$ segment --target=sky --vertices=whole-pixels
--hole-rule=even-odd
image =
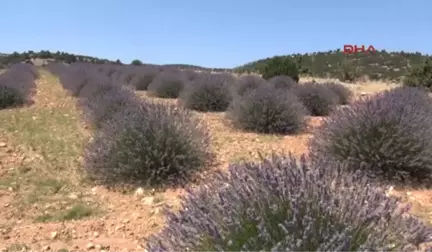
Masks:
[[[113,60],[119,59],[126,64],[135,59],[139,59],[145,63],[160,64],[189,64],[207,67],[217,67],[230,68],[263,58],[294,53],[306,53],[342,49],[344,44],[372,46],[378,50],[432,53],[432,0],[369,0],[355,1],[333,0],[220,0],[214,1],[204,0],[42,0],[5,0],[0,5],[2,24],[0,42],[0,52],[7,53],[34,50],[63,51]]]

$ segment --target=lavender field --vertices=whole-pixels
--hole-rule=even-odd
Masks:
[[[266,79],[257,74],[214,73],[206,71],[184,70],[174,67],[78,63],[70,64],[52,63],[43,67],[24,64],[15,65],[0,74],[0,249],[7,251],[43,250],[48,251],[278,251],[409,251],[430,249],[432,204],[432,99],[425,89],[379,83],[345,83],[329,79],[313,79],[301,76],[299,82],[288,76],[277,76]]]

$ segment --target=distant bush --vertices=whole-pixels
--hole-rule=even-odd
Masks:
[[[307,111],[295,95],[285,92],[280,92],[280,90],[268,86],[266,87],[261,87],[247,93],[245,95],[236,97],[229,109],[228,116],[236,127],[247,130],[264,133],[293,134],[299,132],[303,127],[306,114],[307,116]]]
[[[321,127],[317,129],[314,137],[310,143],[310,153],[316,157],[326,157],[341,161],[350,161],[358,166],[351,166],[369,171],[371,175],[393,181],[403,181],[408,182],[412,179],[422,180],[430,179],[432,172],[432,102],[427,93],[417,89],[404,87],[383,92],[374,97],[366,98],[356,102],[348,107],[337,111],[324,121]]]
[[[135,59],[131,62],[131,65],[142,65],[143,64],[141,60]]]
[[[264,66],[261,70],[262,77],[267,80],[275,76],[279,76],[283,75],[290,76],[290,77],[297,82],[299,81],[299,74],[298,67],[294,60],[293,60],[289,57],[277,56],[268,60]]]
[[[137,80],[135,82],[134,80],[134,85],[137,91],[138,90],[147,90],[148,87],[153,80],[156,75],[157,74],[144,74],[136,76]]]
[[[93,83],[98,81],[102,75],[98,76],[93,73],[87,69],[79,67],[75,67],[71,66],[70,67],[64,66],[55,65],[57,66],[50,66],[50,71],[59,76],[61,84],[62,84],[63,88],[67,90],[72,96],[77,97],[80,93],[82,88],[86,86],[89,83]]]
[[[424,64],[418,67],[412,69],[410,73],[404,78],[404,85],[407,86],[425,88],[432,92],[432,59],[428,59],[430,60],[426,60]]]
[[[225,111],[228,107],[231,102],[232,98],[230,90],[230,85],[232,85],[232,79],[227,78],[223,75],[207,75],[198,77],[195,81],[186,86],[183,92],[181,93],[180,98],[184,106],[187,108],[199,111]]]
[[[261,163],[248,163],[231,165],[228,173],[220,171],[205,184],[197,189],[190,189],[182,198],[181,211],[167,210],[167,221],[162,230],[146,239],[147,251],[417,251],[419,244],[427,242],[432,232],[429,227],[416,218],[409,215],[409,207],[402,207],[398,199],[386,196],[382,189],[373,187],[360,174],[348,174],[342,170],[348,169],[341,164],[333,164],[325,161],[309,163],[303,159],[299,162],[291,157],[275,156],[270,160],[265,160]]]
[[[269,79],[269,83],[278,89],[289,89],[294,87],[298,85],[291,77],[281,75],[283,76],[275,76]]]
[[[86,83],[80,90],[78,94],[79,97],[83,99],[92,99],[96,96],[107,92],[118,87],[113,82],[106,78],[100,77],[102,78],[97,78],[89,79]]]
[[[162,98],[177,98],[184,87],[186,83],[185,77],[177,72],[164,71],[156,75],[155,77],[148,87],[148,91],[153,95]]]
[[[193,81],[202,76],[203,75],[207,75],[205,74],[199,73],[195,71],[191,70],[183,70],[182,73],[187,81]]]
[[[18,90],[14,88],[7,86],[1,85],[1,82],[0,84],[0,109],[3,109],[16,106],[23,105],[25,101],[23,94]]]
[[[209,148],[208,133],[197,118],[188,110],[171,105],[152,103],[142,103],[138,106],[129,107],[117,114],[102,127],[88,147],[85,154],[85,167],[91,178],[104,184],[109,185],[117,184],[147,186],[165,186],[171,183],[180,183],[188,180],[191,174],[206,165],[209,154]]]
[[[137,98],[134,93],[130,90],[123,88],[117,87],[119,88],[111,89],[104,93],[95,96],[91,99],[87,100],[84,102],[86,106],[84,109],[84,117],[86,121],[98,128],[101,128],[104,123],[111,119],[115,114],[129,107],[137,106],[138,102]]]
[[[255,75],[244,75],[240,77],[239,77],[236,82],[233,86],[232,88],[234,93],[234,95],[239,95],[241,96],[248,92],[263,86],[267,86],[268,85],[267,81],[260,77]]]
[[[345,105],[349,104],[351,99],[353,95],[352,91],[343,85],[338,83],[328,82],[320,84],[330,89],[339,97],[339,104],[344,105]]]
[[[160,73],[161,72],[157,69],[153,68],[144,68],[136,74],[135,78],[134,78],[131,80],[132,84],[136,89],[137,90],[147,90],[148,87],[154,79],[156,75]]]
[[[311,115],[316,116],[326,116],[330,114],[336,106],[336,105],[340,103],[338,95],[329,88],[319,84],[315,83],[306,83],[302,85],[298,85],[294,90],[294,93],[298,96],[300,100],[309,111]]]

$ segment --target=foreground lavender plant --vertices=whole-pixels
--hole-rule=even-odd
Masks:
[[[358,174],[346,174],[344,165],[320,160],[310,164],[303,158],[298,162],[290,156],[273,156],[272,160],[265,160],[261,163],[250,163],[231,165],[228,174],[218,172],[210,183],[195,190],[189,190],[183,198],[182,209],[178,214],[167,210],[168,218],[166,225],[160,233],[147,238],[147,251],[402,251],[414,250],[420,243],[426,242],[431,234],[431,229],[415,218],[407,215],[408,207],[402,207],[396,198],[388,198],[381,189],[369,185],[364,177]]]

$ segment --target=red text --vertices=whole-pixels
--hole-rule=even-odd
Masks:
[[[344,45],[344,48],[343,53],[346,54],[350,54],[362,52],[360,53],[375,53],[376,51],[376,50],[371,44],[370,46],[366,48],[365,45],[357,46],[359,45]]]

